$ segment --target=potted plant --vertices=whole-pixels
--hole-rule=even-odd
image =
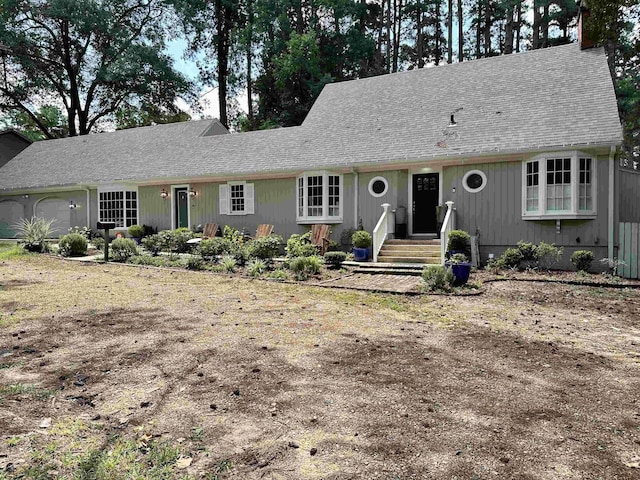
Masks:
[[[352,240],[354,257],[356,261],[365,261],[369,259],[370,253],[370,248],[372,244],[372,238],[371,234],[366,231],[362,230],[358,230],[353,233],[351,240]]]
[[[454,253],[445,264],[446,268],[451,268],[453,274],[455,278],[453,285],[456,286],[460,286],[466,284],[469,278],[472,264],[468,261],[468,257],[462,253]]]
[[[457,253],[463,253],[468,259],[471,255],[470,240],[470,235],[466,231],[462,230],[453,230],[448,234],[447,247],[447,257],[451,257],[453,255]]]
[[[141,241],[141,239],[144,235],[144,227],[136,224],[137,225],[133,225],[128,228],[128,232],[129,236],[135,240],[138,245],[140,245]]]

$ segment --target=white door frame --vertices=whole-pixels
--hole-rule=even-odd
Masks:
[[[432,236],[429,234],[414,234],[413,229],[413,175],[420,174],[439,173],[439,191],[438,204],[443,205],[443,168],[441,164],[437,166],[420,168],[414,168],[409,170],[408,181],[408,226],[408,236]]]
[[[188,228],[191,228],[191,201],[189,196],[190,184],[182,184],[180,185],[171,185],[171,221],[172,229],[178,228],[176,221],[176,203],[177,199],[176,190],[186,188],[187,192],[187,204]]]

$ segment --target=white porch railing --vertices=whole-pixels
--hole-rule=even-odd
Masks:
[[[440,233],[441,245],[441,260],[443,265],[445,261],[446,251],[448,240],[448,236],[451,231],[455,229],[455,211],[453,208],[454,203],[455,202],[451,201],[446,202],[447,210],[442,226]]]
[[[373,261],[377,263],[377,258],[380,250],[384,242],[387,238],[390,230],[389,225],[392,216],[390,212],[389,213],[390,204],[386,203],[381,205],[383,209],[383,212],[373,231]]]

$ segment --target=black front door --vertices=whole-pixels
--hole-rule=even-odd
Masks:
[[[412,207],[413,221],[413,234],[430,233],[437,233],[437,218],[436,211],[439,201],[439,173],[431,173],[429,174],[419,174],[413,175],[413,203]]]
[[[176,228],[189,228],[188,211],[188,200],[189,202],[188,192],[187,188],[175,188],[175,222]]]

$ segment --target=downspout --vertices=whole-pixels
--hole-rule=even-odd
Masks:
[[[91,229],[91,193],[89,188],[86,187],[82,189],[86,192],[86,226]]]
[[[611,146],[609,155],[608,196],[608,259],[614,259],[615,227],[614,209],[615,199],[614,191],[615,183],[615,162],[616,146]]]
[[[359,224],[358,217],[359,187],[359,175],[355,168],[352,170],[354,177],[354,229],[358,230],[357,229]]]

